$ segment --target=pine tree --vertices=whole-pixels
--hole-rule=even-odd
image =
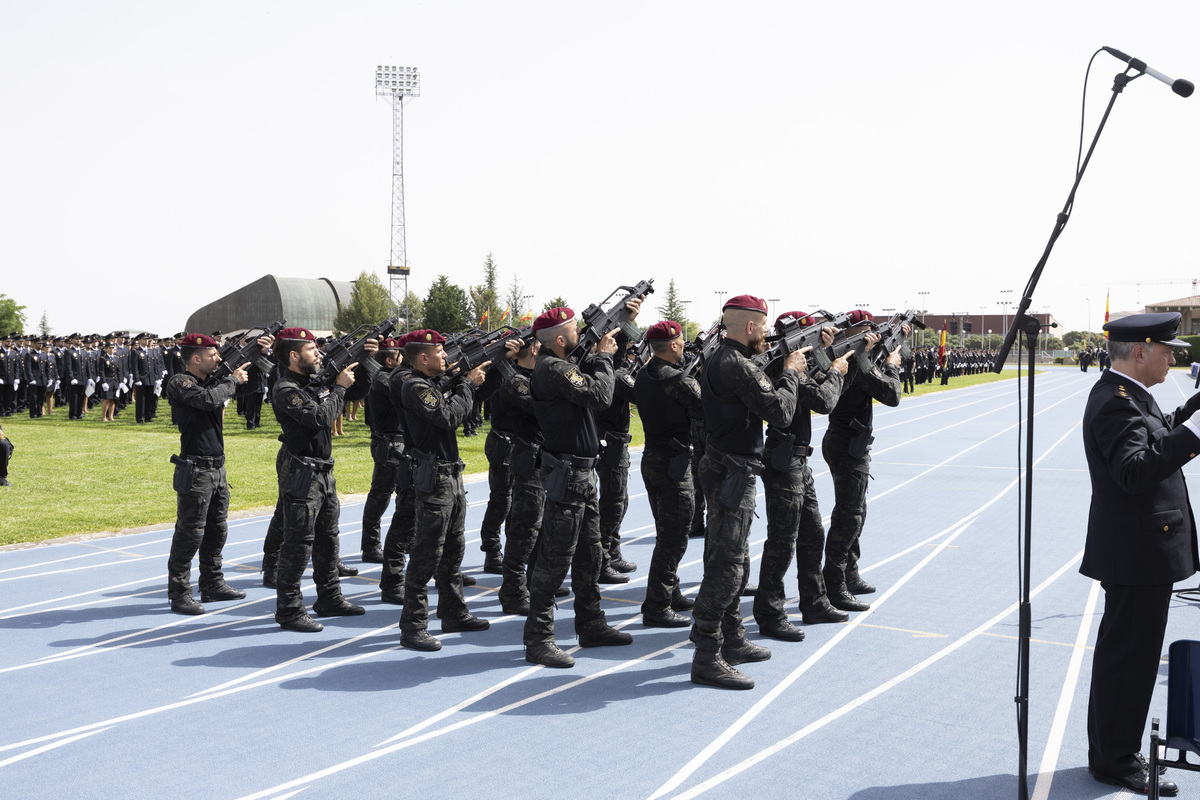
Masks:
[[[466,292],[459,286],[450,282],[446,275],[440,275],[431,287],[423,305],[423,325],[445,334],[464,331],[474,327],[474,319],[471,319],[472,310]]]
[[[51,332],[50,324],[49,324],[47,312],[44,310],[39,323],[38,328],[40,333],[43,337],[48,336]]]

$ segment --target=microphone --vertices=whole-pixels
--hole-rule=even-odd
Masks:
[[[1113,48],[1105,46],[1101,48],[1119,60],[1126,63],[1132,68],[1157,79],[1170,87],[1174,93],[1185,98],[1191,96],[1195,88],[1193,83],[1185,79],[1173,79],[1151,68],[1143,61],[1133,58],[1122,52]]]

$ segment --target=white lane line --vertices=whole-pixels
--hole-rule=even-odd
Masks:
[[[11,757],[0,762],[0,769],[9,765],[88,737],[98,733],[101,733],[110,729],[106,727],[86,732],[64,739],[53,742],[19,755]]]
[[[1099,581],[1093,581],[1077,633],[1074,647],[1065,677],[1044,753],[1036,778],[1033,800],[1047,800],[1060,754],[1075,690],[1077,685],[1101,587]]]
[[[350,760],[339,763],[294,780],[243,797],[238,800],[258,800],[272,796],[277,792],[300,786],[386,756],[403,749],[506,713],[532,703],[574,688],[666,654],[688,644],[686,640],[634,659],[615,664],[599,672],[581,678],[491,711],[481,713],[443,728],[397,742],[387,747],[369,752]],[[522,672],[522,676],[544,668],[539,666]]]
[[[923,671],[972,641],[1015,613],[1019,607],[1018,602],[1012,604],[989,620],[914,666],[884,683],[850,701],[839,708],[728,769],[680,794],[674,796],[673,800],[690,800],[730,779],[783,750]],[[1031,593],[1031,598],[1038,595],[1079,563],[1083,554],[1082,549]]]
[[[948,543],[958,537],[984,511],[996,503],[1019,485],[1023,476],[1019,474],[989,500],[955,523],[958,528],[897,582],[872,603],[871,608],[859,615],[852,623],[841,630],[778,685],[777,685],[651,795],[648,800],[655,800],[674,790],[725,746],[731,739],[764,710],[787,688],[837,643],[847,636],[867,619],[906,582],[914,576],[944,550]],[[1037,458],[1035,465],[1047,457],[1064,441],[1070,436],[1081,423],[1076,423]]]

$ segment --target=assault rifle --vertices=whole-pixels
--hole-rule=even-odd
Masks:
[[[218,349],[221,362],[208,379],[214,383],[230,376],[239,367],[248,362],[253,363],[260,351],[257,339],[267,336],[276,337],[286,323],[285,319],[264,327],[249,328],[240,338],[229,340]]]
[[[398,319],[384,321],[372,327],[364,324],[334,343],[324,354],[322,367],[318,375],[314,377],[313,382],[326,386],[332,386],[340,373],[352,364],[362,361],[365,344],[368,339],[380,341],[389,335],[398,323]]]
[[[504,326],[486,333],[478,329],[460,335],[452,345],[448,338],[447,344],[454,348],[453,354],[444,346],[447,351],[447,369],[438,379],[439,386],[444,390],[457,378],[466,374],[485,363],[494,362],[506,356],[506,343],[518,339],[528,342],[532,339],[532,325],[519,329],[509,326]]]
[[[782,368],[783,361],[792,353],[809,347],[816,349],[823,347],[822,340],[822,329],[831,326],[837,328],[832,349],[836,354],[831,359],[835,359],[852,347],[844,332],[851,324],[848,314],[835,314],[819,309],[816,313],[825,318],[815,325],[804,326],[795,318],[787,317],[778,323],[779,332],[776,336],[768,337],[767,341],[772,343],[769,349],[751,358],[752,363],[764,370],[770,369],[774,372]],[[854,337],[853,342],[861,341],[861,337]]]
[[[619,286],[599,304],[592,304],[585,309],[581,318],[587,326],[580,335],[578,345],[568,356],[570,360],[580,362],[597,343],[612,330],[620,329],[631,342],[640,343],[642,336],[641,330],[629,319],[628,311],[625,307],[625,298],[636,297],[643,297],[654,292],[653,278],[631,286]],[[604,307],[620,292],[624,292],[606,311]]]
[[[882,324],[873,322],[857,330],[851,335],[839,334],[831,348],[831,358],[835,359],[847,352],[863,350],[867,333],[876,333],[881,337],[869,355],[872,362],[878,366],[883,364],[893,350],[900,346],[904,338],[903,325],[915,326],[922,329],[926,328],[925,324],[919,320],[919,310],[910,309],[902,313],[893,314],[888,321]]]
[[[695,377],[695,373],[702,367],[704,363],[716,350],[720,345],[722,338],[723,323],[719,321],[708,330],[699,332],[694,340],[685,346],[685,355],[689,354],[692,356],[686,363],[683,369],[683,377]]]

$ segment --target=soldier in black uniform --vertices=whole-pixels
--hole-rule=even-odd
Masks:
[[[635,400],[645,433],[646,441],[640,467],[655,523],[656,539],[648,574],[646,596],[641,608],[643,624],[649,627],[687,627],[692,621],[677,611],[690,609],[694,604],[679,591],[678,565],[686,551],[693,516],[694,500],[691,470],[691,420],[704,419],[699,386],[694,379],[683,375],[684,342],[682,326],[678,322],[667,320],[652,325],[645,334],[654,356],[639,372],[635,381]]]
[[[577,346],[579,336],[574,312],[565,306],[547,310],[534,321],[533,330],[541,346],[531,385],[535,413],[546,443],[541,457],[546,500],[538,557],[529,577],[530,609],[523,634],[527,662],[565,669],[574,665],[574,659],[554,643],[554,597],[570,567],[574,593],[575,629],[582,647],[632,644],[632,636],[608,625],[601,607],[598,580],[602,561],[595,470],[600,441],[594,414],[610,405],[613,392],[613,356],[618,350],[617,331],[608,332],[579,366],[565,357]],[[627,305],[635,314],[641,300],[630,300]]]
[[[312,608],[318,616],[348,616],[364,614],[364,608],[347,602],[342,595],[338,571],[338,522],[340,504],[332,471],[331,443],[333,423],[343,411],[345,388],[354,381],[353,363],[339,374],[332,388],[310,383],[311,376],[320,373],[321,359],[313,334],[304,328],[284,328],[275,341],[275,356],[284,369],[274,388],[272,406],[283,431],[277,469],[284,527],[276,577],[277,599],[276,621],[285,629],[301,632],[319,632],[324,626],[307,615],[299,583],[311,556],[318,599]],[[369,353],[377,350],[377,343],[369,342]]]
[[[465,492],[462,480],[463,463],[459,458],[456,432],[472,409],[476,389],[483,381],[487,362],[456,381],[447,394],[434,381],[446,370],[443,335],[431,330],[412,331],[405,346],[404,359],[412,367],[412,376],[401,385],[401,401],[416,498],[416,528],[404,590],[404,608],[400,621],[402,646],[424,651],[439,651],[442,643],[428,632],[428,582],[433,576],[438,592],[438,615],[443,633],[487,630],[489,622],[469,614],[462,592],[461,562],[465,552]]]
[[[480,547],[484,554],[483,572],[503,575],[503,565],[501,529],[510,510],[514,478],[511,467],[513,419],[502,401],[495,401],[496,392],[504,380],[504,376],[499,369],[491,369],[478,395],[486,395],[492,424],[484,442],[484,452],[488,462],[488,477],[489,495],[480,530]]]
[[[1083,420],[1085,453],[1092,484],[1086,543],[1080,573],[1101,583],[1106,599],[1094,649],[1088,719],[1089,767],[1097,781],[1146,794],[1151,777],[1141,750],[1147,715],[1160,673],[1162,649],[1173,585],[1200,570],[1195,521],[1182,468],[1200,453],[1200,428],[1195,415],[1200,406],[1200,393],[1170,414],[1163,414],[1147,387],[1162,383],[1175,360],[1172,348],[1189,346],[1175,337],[1180,319],[1178,312],[1131,315],[1106,324],[1111,368],[1103,372],[1090,392]],[[1175,796],[1179,787],[1170,783],[1159,783],[1162,796]]]
[[[401,353],[401,362],[383,378],[377,376],[368,395],[368,414],[374,434],[400,438],[405,443],[398,454],[393,444],[396,467],[393,474],[393,489],[395,493],[395,505],[392,518],[382,546],[382,573],[380,581],[381,598],[383,602],[398,605],[404,605],[405,561],[413,543],[416,522],[415,495],[412,480],[411,457],[407,451],[407,433],[401,403],[403,384],[412,377],[412,369],[403,359],[402,352],[412,334],[410,332],[395,340],[398,349]]]
[[[807,362],[802,352],[788,355],[776,386],[748,360],[765,346],[767,303],[760,298],[741,294],[726,302],[722,312],[727,336],[704,368],[699,381],[709,442],[699,468],[708,506],[707,536],[704,574],[694,606],[691,639],[697,645],[690,676],[693,683],[735,689],[752,689],[754,680],[733,668],[735,664],[770,659],[770,650],[746,640],[738,600],[747,580],[749,532],[755,505],[756,475],[760,473],[763,444],[762,421],[781,426],[788,424],[796,408],[798,382]]]
[[[167,397],[172,406],[172,417],[180,429],[181,453],[170,460],[175,463],[174,486],[177,496],[177,517],[168,564],[168,596],[173,612],[189,615],[204,614],[204,607],[194,599],[190,582],[190,562],[199,550],[201,602],[213,602],[245,598],[245,592],[232,588],[225,582],[222,571],[222,551],[227,535],[227,516],[229,501],[223,445],[223,404],[247,383],[249,364],[240,365],[231,375],[217,382],[207,381],[221,363],[216,341],[203,334],[192,334],[184,338],[186,371],[173,377],[166,386]],[[269,352],[273,339],[265,336],[258,341],[262,353],[254,365],[258,370],[270,368]]]
[[[504,613],[527,616],[529,612],[529,591],[526,571],[541,527],[545,495],[539,464],[543,438],[537,423],[530,386],[541,344],[533,337],[528,341],[517,340],[515,352],[510,344],[510,357],[496,363],[494,371],[500,378],[500,385],[491,398],[492,425],[506,433],[511,441],[510,465],[513,483],[511,503],[504,523],[505,541],[503,552],[503,580],[498,595]]]
[[[636,570],[637,565],[623,558],[620,547],[620,528],[628,507],[629,443],[630,405],[634,398],[634,378],[625,360],[614,357],[614,390],[610,405],[595,415],[601,438],[601,448],[597,463],[598,495],[602,561],[600,583],[609,584],[627,583],[629,579],[626,574]]]
[[[784,641],[802,641],[804,633],[790,622],[784,609],[785,597],[784,578],[795,554],[799,584],[799,603],[805,624],[847,621],[848,615],[830,606],[821,570],[825,539],[820,510],[815,493],[809,459],[811,455],[811,413],[828,414],[837,404],[848,367],[849,353],[831,362],[825,349],[818,348],[810,353],[810,370],[800,375],[797,406],[787,426],[768,426],[763,454],[767,528],[753,613],[761,634]],[[792,317],[806,327],[819,323],[816,318],[798,311],[782,314],[776,321],[777,328],[785,317]],[[822,333],[822,345],[827,348],[833,343],[836,328],[826,327]]]
[[[828,597],[832,606],[843,611],[863,611],[871,607],[854,595],[874,593],[875,587],[861,578],[858,570],[859,540],[865,520],[874,399],[892,408],[899,404],[902,392],[899,376],[900,348],[895,349],[881,368],[875,366],[868,354],[880,340],[876,333],[866,333],[866,346],[855,354],[845,379],[843,392],[829,418],[829,422],[822,444],[822,455],[830,469],[836,497],[825,549],[824,578]],[[851,320],[857,325],[869,323],[873,318],[867,311],[850,311]]]
[[[385,338],[374,357],[381,367],[372,380],[365,400],[367,424],[371,431],[370,449],[373,463],[372,480],[364,503],[361,540],[361,558],[364,563],[385,563],[381,539],[381,519],[393,495],[397,490],[396,473],[405,454],[405,443],[401,427],[400,412],[393,404],[388,390],[391,374],[402,362],[399,339]],[[398,521],[394,515],[392,525],[396,525]]]

